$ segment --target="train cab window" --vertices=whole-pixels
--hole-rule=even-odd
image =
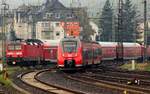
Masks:
[[[82,53],[83,55],[83,59],[86,59],[88,56],[87,49],[83,49]]]
[[[21,50],[21,45],[15,45],[15,50]]]
[[[14,45],[8,45],[8,50],[14,50],[14,48],[15,50]]]
[[[64,41],[62,45],[63,45],[63,48],[64,52],[69,52],[70,53],[78,51],[77,50],[77,41]]]

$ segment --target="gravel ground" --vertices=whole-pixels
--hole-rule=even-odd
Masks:
[[[46,72],[42,74],[39,76],[39,78],[47,83],[53,83],[51,84],[61,85],[67,88],[70,88],[74,90],[78,90],[86,93],[87,94],[122,94],[118,91],[114,91],[113,89],[113,91],[110,89],[102,88],[101,86],[101,88],[94,86],[93,86],[86,84],[78,82],[68,79],[64,77],[63,76],[60,72]]]

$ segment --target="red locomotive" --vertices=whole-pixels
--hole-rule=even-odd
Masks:
[[[6,51],[6,62],[10,65],[14,64],[23,65],[36,65],[38,63],[42,63],[44,59],[42,52],[43,54],[43,44],[40,40],[34,39],[26,39],[28,40],[24,40],[14,41],[12,42],[7,44]]]
[[[58,52],[57,59],[58,67],[61,68],[73,68],[84,67],[88,65],[95,64],[96,64],[100,63],[101,59],[101,47],[98,43],[94,42],[88,42],[82,41],[78,38],[68,37],[69,38],[65,38],[60,41],[58,48]]]

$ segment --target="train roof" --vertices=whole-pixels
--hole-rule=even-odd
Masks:
[[[117,46],[117,42],[97,42],[102,46]],[[136,43],[127,42],[123,42],[123,45],[127,47],[138,46],[142,46],[140,44]]]
[[[117,46],[117,42],[97,42],[102,46]]]
[[[46,46],[57,46],[59,44],[60,40],[41,40],[44,44]]]
[[[85,40],[80,39],[80,37],[68,36],[70,37],[66,37],[60,40],[63,41],[69,41],[67,40],[75,41],[79,41],[87,43],[92,43],[99,44],[97,41]]]
[[[37,43],[42,44],[43,42],[41,40],[37,39],[26,39],[25,42],[28,43]]]
[[[137,46],[141,46],[141,45],[137,43],[132,43],[126,42],[122,44],[127,47]]]
[[[70,37],[65,37],[61,39],[61,41],[74,40],[81,40],[79,38],[72,36],[68,36]]]

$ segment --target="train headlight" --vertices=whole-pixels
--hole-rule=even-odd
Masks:
[[[16,55],[22,55],[22,52],[17,52]]]
[[[8,52],[7,55],[13,55],[13,53],[12,52]]]
[[[14,65],[17,63],[14,61],[11,63]]]

